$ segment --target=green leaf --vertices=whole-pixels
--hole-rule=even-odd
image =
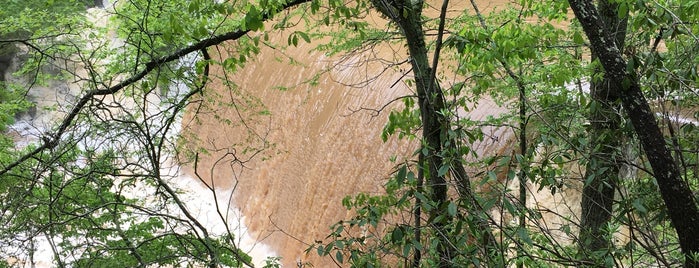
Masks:
[[[311,41],[309,35],[304,32],[300,31],[296,31],[295,34],[296,34],[302,38],[306,43],[310,43]]]
[[[626,3],[620,2],[617,9],[617,16],[620,18],[626,18],[628,15],[629,8],[628,10],[628,4]]]
[[[518,238],[519,236],[520,241],[522,241],[528,245],[532,245],[533,243],[533,242],[529,235],[527,230],[523,228],[518,228],[517,233]]]
[[[404,246],[403,249],[403,257],[408,257],[411,251],[412,247],[410,246]]]
[[[437,176],[440,177],[446,175],[450,168],[450,165],[443,165],[439,168]]]
[[[343,255],[341,251],[337,251],[336,254],[336,259],[339,263],[343,263]]]
[[[391,234],[391,241],[395,243],[398,243],[403,239],[404,235],[402,228],[398,227],[393,230]]]
[[[457,207],[455,203],[450,201],[447,207],[447,211],[449,215],[453,217],[457,215]]]
[[[245,16],[245,24],[247,29],[251,31],[255,31],[263,28],[263,23],[261,13],[255,6],[251,6],[246,15]]]
[[[645,214],[648,212],[644,205],[642,204],[640,199],[636,199],[632,202],[632,206],[641,214]]]
[[[399,169],[395,177],[398,183],[401,184],[405,181],[406,176],[407,172],[407,167],[406,165],[402,165]]]
[[[188,6],[188,13],[195,13],[198,9],[199,11],[199,2],[197,1],[191,1]]]
[[[315,14],[320,8],[320,2],[317,0],[315,0],[311,2],[311,10],[312,14]]]

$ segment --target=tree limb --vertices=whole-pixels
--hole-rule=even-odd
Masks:
[[[699,254],[699,211],[694,195],[688,185],[682,180],[679,170],[672,157],[656,119],[640,87],[638,79],[634,73],[629,73],[626,69],[627,63],[615,43],[611,33],[606,31],[600,15],[591,0],[569,0],[570,5],[587,36],[590,42],[593,54],[597,55],[613,87],[620,89],[619,95],[623,106],[639,138],[652,169],[673,226],[676,229],[681,249],[685,256],[685,267],[699,267],[699,260],[692,259],[692,254]]]
[[[49,133],[42,138],[42,144],[30,152],[22,156],[17,160],[4,167],[0,171],[0,176],[5,174],[22,163],[30,159],[45,150],[53,148],[57,145],[63,135],[71,125],[77,116],[83,109],[87,105],[90,100],[97,96],[114,94],[127,87],[139,81],[151,72],[162,65],[179,59],[188,54],[205,49],[209,47],[218,45],[226,41],[236,40],[246,35],[251,30],[245,29],[238,30],[211,37],[197,42],[189,46],[179,50],[171,54],[151,61],[143,64],[143,68],[140,72],[113,86],[102,89],[97,89],[89,91],[79,99],[75,106],[71,110],[54,133]],[[301,4],[312,1],[310,0],[294,0],[283,5],[280,9],[288,9]],[[260,18],[264,21],[269,20],[274,13],[268,12],[264,12]]]

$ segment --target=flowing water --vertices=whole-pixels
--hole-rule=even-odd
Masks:
[[[328,233],[330,225],[352,215],[340,204],[343,197],[361,192],[381,193],[383,184],[395,165],[409,158],[416,146],[416,141],[390,139],[383,143],[380,138],[389,110],[400,107],[399,97],[411,94],[411,87],[404,85],[408,65],[388,67],[383,60],[394,62],[403,61],[407,57],[401,45],[378,47],[347,57],[327,57],[323,53],[311,51],[316,45],[302,43],[297,47],[282,51],[267,46],[239,72],[232,76],[235,86],[226,84],[219,79],[211,82],[209,95],[214,105],[192,106],[182,123],[183,133],[196,145],[207,149],[207,153],[200,154],[196,174],[191,163],[182,174],[176,165],[162,172],[172,178],[173,188],[189,190],[179,197],[186,202],[189,210],[215,235],[226,231],[218,213],[224,214],[231,229],[235,230],[238,246],[252,255],[258,266],[266,256],[281,256],[286,267],[294,267],[296,263],[310,261],[318,268],[333,264],[327,259],[319,259],[313,250],[310,255],[303,252],[315,241],[323,240]],[[39,107],[70,102],[80,91],[77,85],[58,82],[43,88],[33,88],[31,96]],[[62,118],[60,114],[40,111],[36,114],[19,121],[13,127],[23,143],[34,142],[51,123]],[[506,153],[510,129],[485,127],[486,140],[473,145],[477,152]],[[486,99],[462,115],[478,121],[490,115],[497,116],[507,110]],[[45,242],[39,238],[36,265],[49,267],[51,255]],[[92,9],[90,15],[94,22],[105,26],[107,17],[97,9]],[[272,33],[272,42],[283,43],[289,35],[289,31]],[[485,1],[481,10],[488,10],[502,3]],[[217,187],[216,195],[202,184],[199,179]],[[223,77],[225,72],[214,67],[212,75]],[[311,85],[303,82],[316,75],[318,79]],[[465,7],[452,6],[455,12]],[[426,13],[436,13],[436,9],[428,9]],[[260,154],[254,153],[259,148],[265,148]],[[386,23],[374,18],[373,23]],[[246,148],[245,144],[252,144],[254,148]]]
[[[177,179],[171,182],[178,188],[191,190],[183,198],[195,215],[215,233],[224,232],[218,214],[223,209],[235,228],[239,246],[250,253],[259,265],[266,256],[281,256],[285,267],[294,267],[296,263],[310,261],[317,267],[331,266],[333,262],[303,252],[315,241],[324,239],[333,223],[352,216],[341,204],[343,197],[360,192],[381,193],[383,184],[395,165],[408,158],[416,148],[416,141],[390,139],[383,143],[380,137],[389,109],[400,107],[400,101],[394,102],[397,98],[411,93],[411,88],[403,83],[408,66],[387,67],[377,58],[384,58],[393,62],[405,60],[406,54],[399,48],[379,47],[348,57],[330,57],[312,50],[316,45],[302,43],[297,47],[283,50],[266,47],[239,72],[226,78],[236,82],[234,86],[223,83],[224,71],[214,68],[211,73],[221,78],[211,82],[206,104],[191,106],[181,125],[185,136],[193,142],[192,147],[200,146],[207,151],[200,154],[196,174],[191,163],[184,168],[184,175],[174,166],[171,175]],[[478,152],[509,154],[508,140],[512,130],[501,128],[484,128],[486,139],[474,146]],[[577,188],[560,195],[532,194],[531,204],[547,204],[552,207],[561,207],[566,215],[576,215],[579,197]],[[37,122],[20,121],[14,126],[20,137],[38,136],[43,125],[56,119],[49,114],[39,114]],[[462,114],[476,120],[503,113],[507,110],[484,98],[479,105]],[[59,95],[41,95],[34,98],[51,103],[61,103]],[[289,31],[271,33],[272,42],[285,42]],[[217,187],[217,197],[199,182],[199,178]],[[504,2],[481,1],[482,10],[487,10]],[[72,88],[48,90],[51,94],[70,95]],[[317,74],[318,78],[312,86],[305,82]],[[246,148],[245,144],[252,144],[254,148]],[[453,11],[464,8],[453,6]],[[265,149],[255,154],[257,148]]]
[[[230,231],[235,237],[236,246],[252,256],[256,266],[262,266],[266,257],[276,255],[272,249],[250,236],[243,221],[245,217],[230,202],[233,190],[229,188],[220,188],[213,191],[196,179],[181,172],[181,168],[173,160],[175,156],[165,155],[160,172],[162,178],[168,182],[169,186],[180,192],[177,197],[183,201],[187,209],[207,230],[210,235],[221,236]],[[27,95],[28,99],[34,103],[36,107],[18,117],[15,123],[9,127],[8,134],[14,136],[17,146],[22,147],[39,142],[44,132],[63,119],[77,98],[83,91],[80,84],[69,81],[48,81],[47,85],[33,85]],[[46,237],[38,235],[31,238],[32,252],[28,254],[22,253],[16,254],[5,260],[17,267],[52,267],[56,265],[51,245]],[[160,97],[151,93],[145,103],[151,104],[144,107],[138,107],[131,98],[121,95],[116,95],[105,101],[117,107],[123,107],[127,110],[138,111],[142,108],[147,118],[161,113]],[[153,188],[142,183],[136,183],[133,187],[122,192],[127,197],[142,200],[150,200]],[[95,7],[87,10],[87,19],[99,27],[108,27],[109,12]],[[179,98],[188,91],[183,82],[173,80],[167,97]],[[137,149],[130,146],[137,146],[125,135],[125,140],[113,139],[109,141],[96,141],[89,138],[76,144],[81,148],[87,144],[103,142],[130,144],[127,149]],[[160,211],[178,217],[185,218],[182,210],[173,204]],[[106,40],[99,40],[100,44],[105,43],[112,47],[120,47],[122,41],[113,36],[108,35]],[[27,85],[32,83],[21,77],[7,76],[9,82]],[[178,122],[166,136],[172,140],[179,132],[181,128]],[[196,57],[188,55],[182,59],[181,64],[194,65]],[[3,248],[4,252],[25,252],[19,248],[14,249]],[[10,67],[9,72],[17,71],[17,59]],[[86,76],[85,70],[77,68],[76,73]],[[109,7],[109,3],[105,0],[100,7]],[[74,256],[63,260],[67,262],[73,261]],[[113,113],[120,113],[116,108]]]
[[[315,45],[302,44],[283,52],[267,47],[233,78],[238,86],[233,88],[218,81],[213,81],[210,88],[218,94],[218,106],[207,107],[211,113],[198,113],[194,119],[188,114],[182,124],[186,134],[195,134],[201,146],[209,150],[210,154],[202,154],[196,174],[190,163],[184,175],[176,165],[162,171],[170,177],[173,188],[189,190],[179,197],[186,202],[188,208],[214,235],[226,230],[218,214],[222,212],[237,237],[238,246],[252,255],[258,266],[266,256],[281,256],[286,267],[292,267],[298,262],[312,261],[317,268],[329,265],[328,260],[319,260],[315,254],[303,254],[310,244],[325,237],[331,224],[351,216],[340,204],[343,197],[360,192],[381,193],[383,183],[396,164],[408,158],[416,147],[415,142],[391,140],[382,143],[380,136],[389,110],[398,107],[396,98],[410,94],[410,88],[404,84],[407,65],[391,69],[377,59],[384,58],[394,62],[406,58],[402,48],[381,47],[346,58],[330,58],[319,52],[310,52]],[[69,107],[57,107],[54,113],[40,109],[69,103],[82,92],[77,84],[55,81],[45,87],[33,87],[29,96],[40,108],[22,118],[12,128],[20,145],[38,141],[43,131],[62,118]],[[52,255],[47,241],[39,236],[32,266],[50,267]],[[504,109],[485,99],[467,115],[477,120],[489,115],[499,115]],[[246,156],[238,145],[247,143],[257,144],[266,149],[249,160],[235,162],[231,157]],[[503,129],[485,129],[490,138],[479,145],[482,151],[498,148],[499,136],[507,135]],[[90,9],[88,17],[96,24],[107,28],[107,15],[98,9]],[[196,176],[217,187],[216,195],[197,180]],[[273,34],[272,40],[284,41],[289,32]],[[303,83],[320,72],[317,84],[313,86]],[[136,186],[133,197],[142,195]],[[222,70],[213,70],[214,75],[223,75]],[[225,105],[240,102],[244,107]],[[110,41],[117,47],[120,41],[115,39]],[[102,1],[102,7],[109,7],[108,1]],[[289,65],[290,57],[298,62]],[[281,91],[280,86],[289,87]]]
[[[395,165],[390,159],[407,159],[416,147],[416,142],[391,140],[382,143],[380,136],[390,109],[400,107],[394,103],[384,107],[393,100],[410,93],[410,88],[402,82],[405,78],[401,72],[410,68],[406,65],[391,69],[385,66],[376,58],[384,58],[395,62],[404,59],[406,54],[389,47],[379,47],[345,58],[330,58],[321,53],[312,51],[315,45],[303,43],[284,52],[266,47],[242,70],[234,76],[235,88],[214,81],[212,88],[220,95],[213,98],[223,103],[239,103],[233,107],[218,106],[192,109],[198,111],[197,120],[185,121],[185,128],[193,132],[202,146],[208,149],[210,155],[200,155],[198,173],[207,181],[223,188],[234,188],[234,202],[246,218],[245,222],[261,241],[280,255],[286,268],[309,261],[317,267],[335,265],[327,259],[319,259],[314,251],[308,254],[303,253],[314,241],[323,240],[329,232],[329,225],[352,216],[341,204],[343,197],[361,192],[381,193],[383,184]],[[231,154],[235,150],[239,159],[247,159],[237,145],[249,135],[252,127],[255,137],[262,137],[273,146],[265,154],[242,164]],[[506,129],[484,129],[488,138],[477,146],[479,152],[498,151],[508,134]],[[244,125],[237,123],[242,114],[255,114],[240,107],[249,102],[229,93],[232,88],[239,94],[260,100],[252,110],[266,110],[269,116],[252,120]],[[502,113],[505,109],[488,100],[483,100],[465,115],[475,120]],[[285,42],[288,32],[272,34],[272,42]],[[316,86],[302,83],[321,72]],[[298,64],[290,65],[286,56],[292,57]],[[234,123],[228,124],[222,122],[221,117],[230,119]]]

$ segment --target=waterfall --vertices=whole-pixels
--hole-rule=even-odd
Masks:
[[[302,43],[283,51],[263,45],[259,54],[231,78],[236,86],[212,80],[203,96],[216,100],[176,116],[175,126],[164,136],[169,138],[192,137],[189,146],[205,148],[210,154],[200,154],[199,168],[195,174],[191,165],[180,166],[175,155],[166,155],[161,172],[168,184],[182,193],[177,195],[196,219],[201,221],[212,236],[232,231],[237,246],[252,256],[257,266],[261,266],[267,256],[280,256],[285,267],[292,267],[299,263],[312,262],[317,268],[333,265],[329,260],[321,259],[312,251],[306,255],[305,250],[316,241],[322,241],[329,232],[329,226],[352,215],[341,205],[343,197],[360,192],[382,193],[382,186],[396,164],[411,158],[418,142],[393,138],[383,143],[380,137],[389,109],[402,107],[397,98],[411,94],[411,87],[402,82],[408,69],[403,66],[386,66],[385,62],[407,62],[405,53],[399,49],[382,47],[345,58],[327,56],[313,49],[314,45]],[[41,108],[73,102],[81,92],[78,86],[54,80],[48,87],[35,87],[29,95],[39,106],[35,111],[22,115],[10,129],[18,137],[17,144],[23,146],[39,141],[42,135],[53,123],[62,118],[61,109],[50,111]],[[563,194],[549,194],[545,191],[532,191],[527,203],[552,209],[563,208],[555,216],[579,214],[579,189],[567,188]],[[511,154],[508,145],[512,129],[488,126],[482,129],[486,138],[471,147],[479,153]],[[144,109],[146,116],[160,114],[162,98],[179,98],[190,90],[183,81],[172,81],[171,87],[163,94],[149,94]],[[459,112],[460,116],[478,120],[504,113],[507,109],[488,99],[481,99],[479,104]],[[36,250],[33,256],[17,256],[25,261],[31,258],[38,267],[51,267],[52,253],[47,239],[40,237],[33,240]],[[248,159],[242,146],[251,131],[256,134],[263,152]],[[107,12],[93,7],[88,15],[94,24],[107,27]],[[144,200],[150,198],[146,186],[137,184],[125,195]],[[289,35],[288,31],[270,33],[270,43],[283,43]],[[192,69],[198,58],[192,54],[179,61],[180,66]],[[696,120],[670,115],[671,122],[699,125]],[[212,66],[212,77],[224,75],[220,66]],[[123,105],[137,105],[132,101],[123,98],[112,100]],[[163,209],[181,216],[180,208],[173,205]],[[111,35],[110,47],[118,47],[121,41]],[[231,104],[252,103],[247,111]],[[513,179],[508,186],[512,190],[518,187]],[[137,146],[127,140],[117,140],[129,146]],[[109,1],[102,0],[101,7],[110,7]],[[252,121],[243,123],[235,121],[242,118]],[[317,73],[317,80],[309,81]]]
[[[236,247],[252,256],[256,267],[262,267],[266,258],[277,256],[274,251],[249,232],[244,222],[245,218],[236,207],[231,206],[231,200],[234,195],[233,188],[221,188],[211,189],[198,180],[184,173],[176,161],[175,155],[165,155],[160,173],[170,186],[181,193],[177,195],[185,204],[186,208],[206,228],[210,235],[215,236],[225,235],[229,231],[234,234]],[[47,86],[34,85],[27,97],[37,105],[30,112],[19,115],[14,124],[9,127],[9,133],[15,137],[16,145],[21,148],[40,142],[43,134],[63,119],[67,111],[83,91],[80,85],[66,81],[49,81]],[[109,100],[105,100],[106,104],[120,105],[124,109],[145,109],[144,119],[162,112],[161,99],[179,99],[190,90],[183,81],[172,81],[168,91],[162,96],[155,94],[148,94],[145,108],[124,96],[116,96]],[[19,253],[7,261],[12,264],[29,267],[52,267],[54,255],[51,245],[45,236],[40,235],[29,239],[34,252],[28,253]],[[152,189],[140,182],[124,193],[124,197],[145,200],[152,198]],[[88,20],[99,27],[108,27],[109,13],[99,8],[89,8],[87,16]],[[188,55],[180,60],[179,67],[193,69],[199,58],[195,55]],[[169,139],[176,139],[181,129],[182,115],[178,115],[171,131],[164,135]],[[88,137],[76,145],[83,150],[89,145],[98,144],[103,141]],[[108,35],[104,41],[113,49],[122,45],[122,41],[113,36]],[[163,210],[168,211],[174,216],[184,218],[183,213],[176,205],[172,204]],[[126,138],[109,141],[126,144],[125,148],[136,149],[136,145]],[[11,82],[25,83],[21,77],[10,78]],[[101,2],[104,7],[109,7],[109,2],[105,0]],[[18,247],[15,252],[23,252]],[[70,258],[63,261],[75,260]]]

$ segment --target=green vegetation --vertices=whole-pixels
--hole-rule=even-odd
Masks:
[[[107,29],[87,17],[88,1],[10,1],[0,12],[0,70],[13,72],[14,79],[3,79],[0,93],[0,200],[0,266],[13,266],[15,258],[34,263],[39,242],[49,245],[53,267],[252,266],[252,259],[236,247],[233,231],[215,232],[194,215],[171,180],[179,174],[173,163],[189,165],[198,171],[198,155],[208,153],[205,149],[184,150],[196,137],[178,137],[177,126],[186,109],[196,110],[194,102],[220,102],[214,94],[205,94],[211,81],[221,81],[241,103],[220,104],[236,110],[241,118],[219,118],[222,124],[240,124],[250,128],[249,137],[240,137],[238,153],[254,157],[271,147],[244,115],[270,116],[255,98],[243,95],[230,77],[259,53],[262,45],[280,49],[307,42],[329,55],[354,55],[369,47],[401,47],[387,60],[387,69],[410,70],[403,81],[415,94],[402,98],[402,106],[386,113],[388,120],[381,136],[420,140],[411,160],[397,164],[382,194],[357,193],[342,202],[355,215],[332,226],[325,241],[318,241],[307,250],[332,259],[339,264],[356,267],[583,266],[699,266],[699,168],[697,112],[699,74],[699,0],[669,0],[652,2],[619,0],[515,1],[486,12],[474,2],[447,16],[448,0],[437,13],[423,0],[381,0],[346,2],[334,0],[260,1],[165,1],[134,0],[117,3],[111,10]],[[57,81],[67,81],[77,97],[51,107],[62,119],[27,146],[16,145],[9,128],[17,114],[32,106],[26,96]],[[534,192],[583,192],[582,212],[559,214],[529,200]],[[483,130],[484,126],[508,129],[500,146],[512,146],[501,155],[480,152],[473,146],[494,141]],[[492,100],[509,109],[504,114],[479,121],[464,115],[478,103]],[[284,45],[271,43],[268,33],[288,29]],[[390,26],[369,24],[369,16],[381,16]],[[308,74],[309,84],[317,84],[318,74]],[[18,70],[10,68],[11,60],[22,61]],[[268,259],[268,267],[277,267],[279,259]],[[227,216],[218,215],[227,227]]]

